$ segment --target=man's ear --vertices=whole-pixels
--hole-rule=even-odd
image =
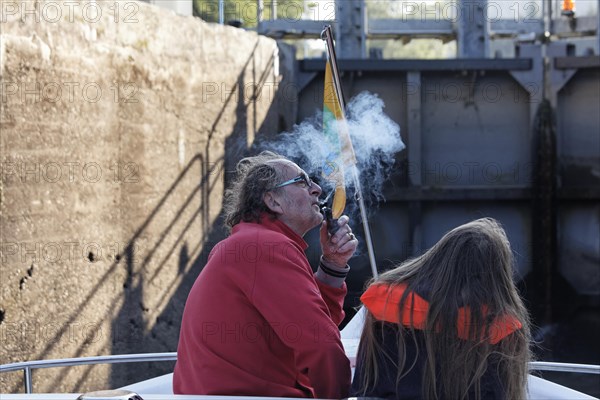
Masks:
[[[283,214],[283,210],[279,201],[277,197],[274,193],[269,191],[270,192],[265,193],[263,197],[263,200],[265,204],[270,210],[276,214]]]

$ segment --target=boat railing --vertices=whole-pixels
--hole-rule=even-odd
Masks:
[[[0,373],[14,372],[22,370],[24,374],[24,385],[25,391],[28,395],[33,392],[32,370],[38,369],[64,367],[87,365],[104,364],[136,363],[143,362],[156,362],[177,361],[177,352],[168,352],[166,353],[145,353],[86,357],[45,360],[29,361],[0,365]],[[574,373],[596,374],[600,374],[600,365],[578,364],[571,363],[549,362],[536,361],[530,363],[529,367],[531,371],[548,371]]]
[[[156,362],[177,361],[177,352],[168,352],[166,353],[148,353],[132,354],[112,355],[87,357],[44,360],[29,361],[0,365],[0,373],[12,372],[22,370],[24,374],[24,380],[25,392],[28,394],[33,393],[33,389],[32,370],[39,369],[87,365],[104,364],[137,363],[142,362]]]

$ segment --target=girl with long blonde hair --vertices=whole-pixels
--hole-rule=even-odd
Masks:
[[[513,256],[505,232],[494,219],[484,218],[467,223],[452,230],[420,257],[406,261],[373,281],[360,299],[368,310],[358,354],[356,371],[352,387],[353,395],[396,399],[503,399],[514,400],[525,399],[530,351],[530,327],[529,316],[513,280]]]

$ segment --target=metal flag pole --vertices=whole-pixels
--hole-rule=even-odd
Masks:
[[[351,169],[352,177],[355,188],[355,197],[358,203],[365,237],[372,274],[374,278],[378,278],[378,274],[370,230],[360,183],[358,169],[354,164]],[[330,25],[326,25],[321,34],[321,38],[326,41],[328,55],[331,67],[334,87],[344,119],[345,119],[345,102],[339,77],[339,73],[332,35],[332,30]]]

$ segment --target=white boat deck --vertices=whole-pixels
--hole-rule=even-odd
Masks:
[[[170,373],[120,388],[137,393],[145,400],[229,400],[234,399],[257,400],[276,400],[281,398],[267,397],[229,396],[174,395],[172,391],[172,373]],[[596,398],[538,377],[530,374],[528,400],[575,400],[596,399]],[[156,360],[172,360],[176,356],[175,352],[150,355],[127,355],[63,360],[56,362],[44,360],[42,368],[53,366],[66,366],[73,365],[80,359],[79,363],[115,363],[126,359],[139,361],[145,356],[149,356]],[[364,314],[362,309],[347,325],[341,332],[343,346],[354,370],[357,351],[364,318]],[[0,400],[76,400],[81,393],[28,393],[26,394],[0,394]],[[532,363],[532,369],[584,373],[600,374],[600,366],[552,363],[538,362],[540,363]],[[0,366],[0,372],[11,370],[15,365]]]
[[[136,392],[145,400],[231,400],[235,399],[254,400],[291,400],[287,398],[259,397],[211,396],[189,395],[173,395],[171,389],[172,374],[168,374],[126,387],[126,389]],[[529,400],[547,400],[551,399],[562,400],[577,400],[598,399],[534,376],[529,376]],[[34,394],[4,394],[0,395],[1,400],[76,400],[80,393],[47,393],[45,394],[38,393]]]

